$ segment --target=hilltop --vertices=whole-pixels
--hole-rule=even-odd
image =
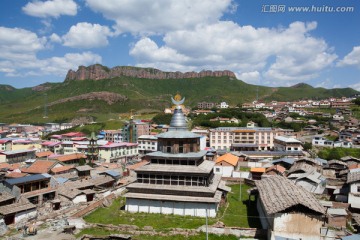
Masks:
[[[178,92],[187,98],[186,105],[192,107],[196,106],[199,101],[217,102],[224,101],[233,106],[255,100],[256,96],[265,101],[277,100],[282,101],[289,101],[301,99],[319,99],[333,97],[351,96],[359,92],[351,88],[335,89],[314,88],[306,84],[298,84],[292,87],[283,87],[275,88],[252,85],[236,79],[235,75],[229,71],[204,71],[196,73],[163,72],[157,69],[128,67],[117,67],[110,69],[100,65],[93,65],[88,67],[81,67],[76,71],[70,70],[63,83],[47,83],[31,88],[16,89],[7,85],[0,85],[0,122],[12,123],[16,122],[27,123],[35,123],[68,121],[77,117],[91,116],[100,121],[111,119],[118,119],[120,113],[128,113],[132,110],[146,112],[159,112],[172,105],[169,98]],[[49,118],[43,119],[45,109]]]

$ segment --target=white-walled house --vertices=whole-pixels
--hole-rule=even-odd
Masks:
[[[274,149],[277,151],[302,151],[303,149],[303,148],[300,141],[294,138],[290,138],[282,136],[276,136],[274,139]]]
[[[231,177],[233,173],[236,169],[238,166],[239,157],[236,156],[230,153],[227,153],[217,158],[215,162],[217,162],[216,163],[214,167],[214,173],[217,174],[221,174],[222,177]]]
[[[122,143],[110,143],[100,146],[99,147],[99,158],[104,160],[108,163],[112,162],[116,162],[116,161],[134,157],[138,155],[138,144],[136,143],[120,142]]]
[[[350,190],[348,198],[348,203],[352,206],[350,207],[360,209],[360,169],[354,169],[349,171],[347,178],[347,182],[350,186]]]

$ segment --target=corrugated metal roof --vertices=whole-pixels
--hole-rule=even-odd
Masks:
[[[11,179],[9,179],[5,180],[5,182],[11,185],[14,185],[28,182],[41,180],[46,179],[52,178],[51,177],[51,175],[47,174],[34,174],[36,175],[31,175],[19,178]]]

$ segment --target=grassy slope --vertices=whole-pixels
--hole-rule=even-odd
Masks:
[[[76,116],[90,116],[115,113],[130,112],[131,109],[139,110],[144,109],[154,109],[161,110],[172,105],[169,97],[175,95],[178,90],[181,95],[187,97],[186,106],[194,106],[200,101],[211,101],[216,102],[225,101],[232,105],[254,100],[258,91],[259,97],[268,100],[277,100],[281,101],[308,98],[323,98],[331,96],[348,96],[357,92],[352,89],[335,89],[329,90],[321,88],[313,88],[307,85],[302,85],[297,87],[283,88],[274,88],[264,87],[247,84],[239,80],[231,79],[227,77],[208,77],[193,79],[167,79],[163,80],[153,79],[143,79],[127,77],[112,78],[114,79],[100,80],[68,81],[63,83],[48,83],[47,86],[51,86],[51,89],[40,92],[33,91],[31,88],[17,89],[0,84],[0,122],[22,122],[39,123],[59,120],[60,119],[70,119]],[[117,93],[128,97],[127,102],[108,105],[103,101],[98,100],[94,101],[80,101],[63,103],[48,107],[48,113],[49,119],[43,119],[44,109],[44,104],[46,97],[48,103],[61,99],[91,92],[97,92],[99,91],[108,91]],[[87,108],[87,111],[78,113],[78,110]]]

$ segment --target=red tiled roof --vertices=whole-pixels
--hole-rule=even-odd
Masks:
[[[71,137],[81,137],[85,136],[85,134],[80,132],[68,132],[70,133],[61,134],[62,136]]]
[[[19,169],[21,165],[21,163],[16,163],[12,164],[6,163],[0,163],[0,169],[5,168],[7,168],[12,171],[15,169]]]
[[[53,152],[49,151],[46,151],[42,152],[38,152],[36,153],[36,157],[40,158],[43,157],[47,157],[53,154]]]
[[[48,173],[53,166],[57,164],[57,161],[49,160],[37,160],[27,168],[25,168],[21,169],[22,172],[29,173]]]
[[[12,172],[5,175],[6,178],[17,178],[24,177],[29,174],[26,173],[14,172]]]
[[[273,166],[272,166],[266,169],[266,172],[268,172],[272,170],[279,171],[277,172],[284,173],[286,170],[283,166],[279,165],[275,165]]]
[[[134,170],[142,166],[149,164],[149,162],[145,160],[142,161],[137,163],[126,167],[128,168],[126,169],[133,170]]]
[[[74,165],[70,165],[68,166],[64,166],[53,168],[52,167],[51,172],[55,173],[55,174],[64,172],[70,170],[70,169],[74,169],[75,167]]]
[[[74,160],[85,158],[86,158],[86,155],[81,153],[75,153],[73,154],[72,154],[63,155],[59,156],[53,158],[56,159],[59,161],[64,162]]]

